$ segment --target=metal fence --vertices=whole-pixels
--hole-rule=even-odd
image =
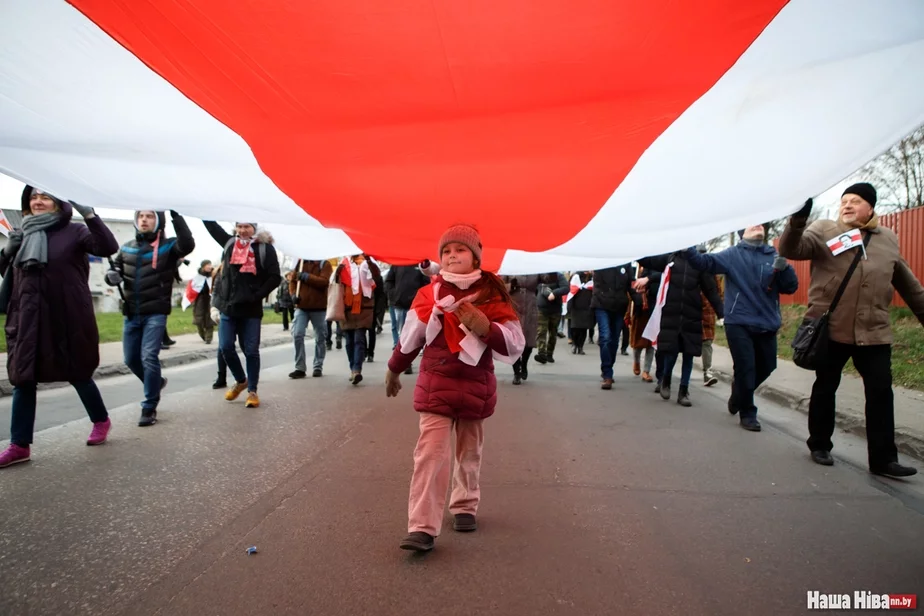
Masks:
[[[901,253],[911,268],[918,280],[924,279],[924,207],[918,207],[910,210],[880,216],[879,220],[880,224],[893,230],[898,237]],[[787,295],[781,296],[781,304],[807,304],[810,279],[810,261],[793,261],[792,264],[798,276],[800,282],[798,291],[793,295]],[[896,292],[893,298],[893,306],[906,306]]]

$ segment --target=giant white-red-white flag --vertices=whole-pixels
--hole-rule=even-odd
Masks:
[[[77,202],[124,209],[172,209],[201,218],[269,223],[282,250],[307,258],[323,258],[364,251],[387,262],[410,263],[435,256],[437,239],[449,223],[476,223],[483,236],[485,266],[510,273],[592,269],[694,244],[721,233],[790,213],[924,122],[924,3],[919,0],[706,0],[679,2],[675,0],[316,0],[309,2],[194,0],[5,0],[0,24],[0,171]]]

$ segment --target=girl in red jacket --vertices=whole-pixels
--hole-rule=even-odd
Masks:
[[[405,325],[386,372],[386,392],[389,397],[397,395],[401,388],[400,375],[422,350],[423,356],[414,395],[414,409],[419,412],[420,434],[414,455],[414,470],[410,488],[408,535],[399,545],[403,550],[430,551],[441,529],[451,464],[451,431],[456,429],[455,472],[449,508],[454,517],[453,529],[467,533],[477,529],[475,516],[480,499],[479,483],[483,440],[483,420],[493,414],[497,400],[493,358],[511,365],[521,356],[525,345],[524,336],[505,285],[495,274],[480,271],[482,246],[477,230],[467,225],[456,225],[446,230],[439,243],[441,272],[431,284],[420,289],[407,316]]]

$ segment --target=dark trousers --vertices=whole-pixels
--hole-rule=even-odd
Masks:
[[[513,368],[515,375],[522,375],[524,372],[528,374],[528,362],[531,356],[533,349],[533,347],[526,346],[520,358],[514,363]]]
[[[602,375],[604,379],[612,379],[614,375],[613,368],[618,348],[618,340],[625,313],[625,308],[621,311],[610,311],[599,308],[595,310],[596,321],[599,328],[599,343]]]
[[[672,353],[668,354],[659,354],[661,359],[656,368],[662,375],[658,378],[669,388],[672,378],[672,373],[678,358],[678,353]],[[681,368],[681,375],[680,388],[688,388],[690,383],[693,365],[693,355],[686,353],[682,353]]]
[[[12,399],[11,436],[11,442],[22,447],[28,447],[32,445],[37,402],[37,385],[34,381],[14,387]],[[107,411],[98,388],[93,380],[89,379],[85,381],[71,382],[93,423],[105,422],[108,418]]]
[[[836,392],[840,383],[843,369],[849,359],[853,359],[854,365],[863,379],[866,402],[865,409],[869,464],[871,468],[880,468],[898,459],[894,438],[894,412],[891,367],[891,345],[862,346],[842,344],[830,340],[825,364],[817,370],[809,408],[809,428],[810,436],[807,443],[810,450],[831,451],[833,447],[832,438],[835,427],[835,414]]]
[[[586,341],[588,332],[588,328],[577,328],[569,327],[570,332],[570,336],[572,340],[572,344],[578,349],[582,349]]]
[[[367,329],[358,329],[354,330],[344,330],[346,351],[350,366],[351,372],[361,373],[366,355],[367,348],[366,337]]]
[[[377,335],[375,327],[366,330],[367,334],[367,346],[366,348],[367,356],[371,356],[374,355],[376,343],[376,339]]]
[[[286,307],[282,307],[282,322],[284,331],[289,329],[290,313],[289,308]]]
[[[622,321],[621,335],[622,335],[620,348],[622,353],[626,353],[629,346],[630,340],[630,331],[629,327],[624,317]]]
[[[249,392],[257,392],[261,364],[260,359],[260,347],[262,318],[232,318],[222,314],[219,327],[219,344],[228,368],[237,383],[247,382]],[[246,373],[235,348],[235,340],[239,340],[246,362]]]
[[[754,391],[770,376],[777,366],[777,332],[760,332],[741,325],[726,324],[725,328],[729,349],[733,358],[734,372],[731,403],[732,407],[737,409],[741,418],[756,418],[757,408],[754,402]]]

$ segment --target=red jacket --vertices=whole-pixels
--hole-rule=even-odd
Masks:
[[[513,320],[503,326],[492,321],[490,334],[481,339],[487,346],[476,366],[460,361],[459,355],[451,351],[447,343],[445,332],[441,330],[430,345],[425,346],[414,393],[414,409],[419,412],[428,412],[449,416],[457,419],[476,420],[485,419],[494,413],[497,399],[494,369],[493,352],[506,356],[513,362],[521,355],[524,343],[519,321]],[[401,375],[421,351],[419,347],[405,354],[399,342],[388,364],[390,371]],[[461,291],[448,283],[440,281],[439,299],[453,294],[457,299],[478,290],[480,283],[465,291]],[[417,318],[412,307],[404,328],[425,327]],[[439,315],[440,322],[444,322],[444,315]]]

